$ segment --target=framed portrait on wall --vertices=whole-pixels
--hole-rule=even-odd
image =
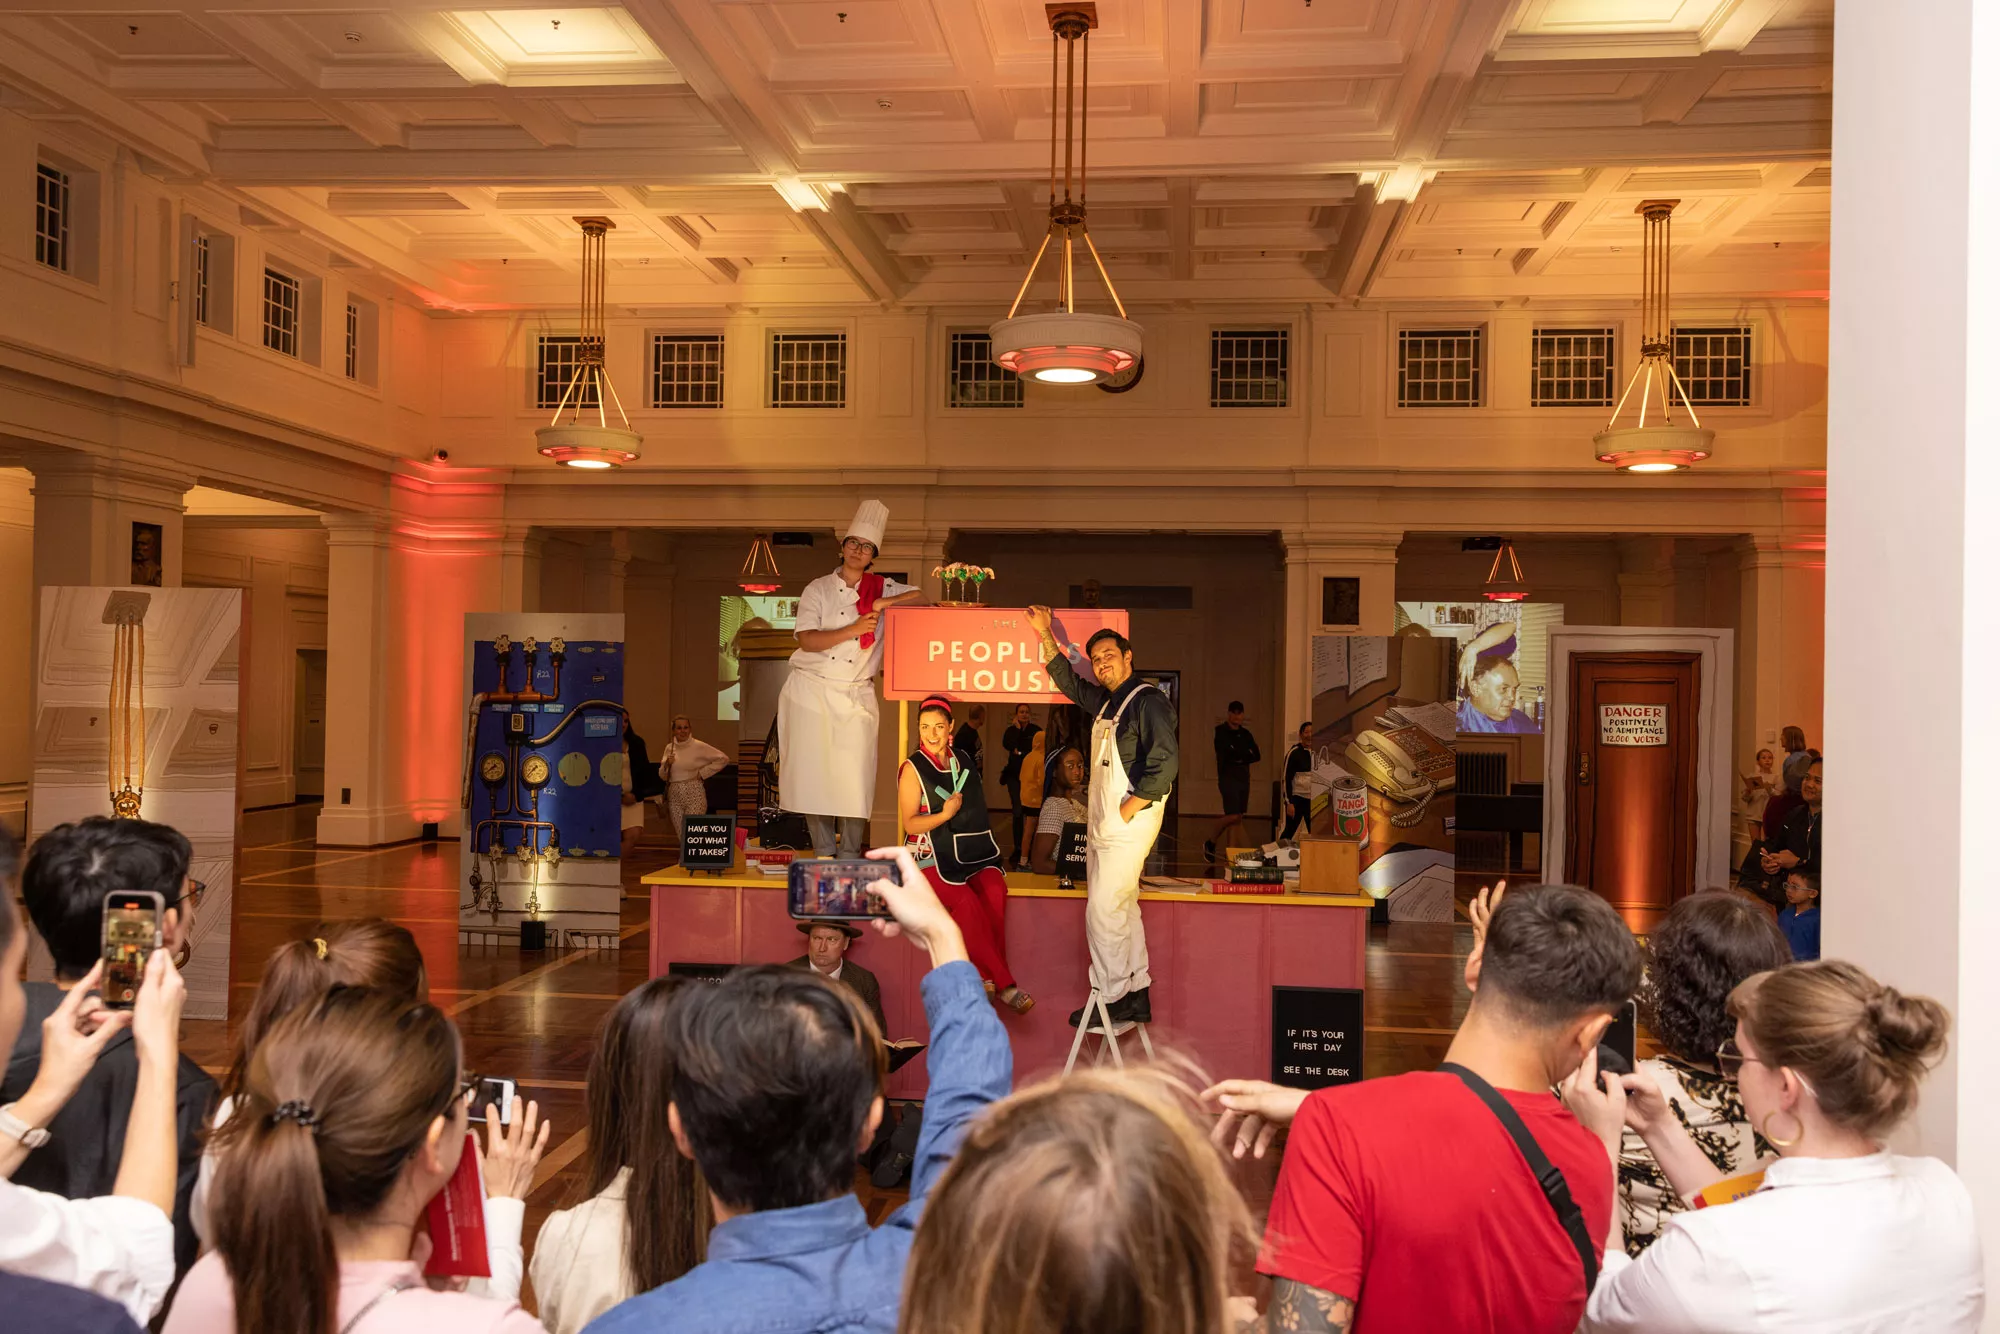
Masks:
[[[1360,578],[1351,576],[1334,576],[1322,578],[1322,626],[1357,627],[1360,623]]]
[[[134,521],[131,526],[129,583],[136,586],[163,587],[163,530],[160,524]]]

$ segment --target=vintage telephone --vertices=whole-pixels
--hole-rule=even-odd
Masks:
[[[1391,815],[1393,825],[1407,827],[1421,820],[1433,795],[1455,787],[1456,755],[1420,727],[1409,726],[1382,731],[1364,730],[1346,748],[1346,757],[1354,774],[1395,802],[1416,803],[1413,809]]]

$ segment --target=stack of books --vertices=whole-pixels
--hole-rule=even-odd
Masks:
[[[765,849],[757,847],[746,848],[745,857],[747,866],[769,876],[782,877],[788,874],[790,864],[799,854],[792,849]]]

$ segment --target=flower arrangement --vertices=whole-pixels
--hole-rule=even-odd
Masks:
[[[982,601],[983,585],[997,577],[992,568],[959,562],[933,568],[932,575],[943,580],[944,592],[943,605],[979,605]]]

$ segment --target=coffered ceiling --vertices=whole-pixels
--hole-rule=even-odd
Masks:
[[[1046,228],[1051,43],[1042,0],[626,0],[621,6],[562,8],[503,2],[473,10],[411,0],[363,10],[351,0],[107,0],[112,9],[0,0],[0,105],[39,120],[77,122],[137,153],[149,172],[214,188],[249,224],[298,234],[339,261],[374,268],[439,306],[562,305],[574,299],[577,214],[611,215],[612,301],[642,309],[846,302],[988,306],[1008,299]],[[1639,198],[1675,197],[1676,289],[1737,299],[1825,288],[1832,47],[1831,0],[1100,0],[1090,48],[1091,230],[1129,301],[1547,300],[1627,296],[1636,288]]]

